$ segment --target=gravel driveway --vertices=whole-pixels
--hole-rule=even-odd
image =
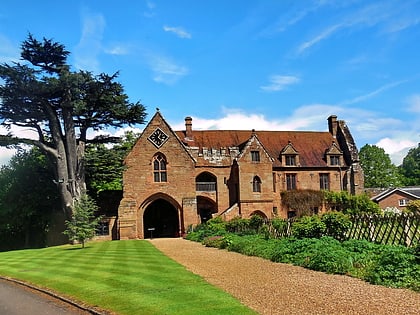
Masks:
[[[179,239],[154,239],[149,241],[166,255],[183,265],[190,271],[201,276],[210,283],[223,289],[260,314],[300,314],[393,314],[420,314],[420,294],[409,290],[388,288],[369,284],[358,279],[339,275],[331,275],[286,264],[275,263],[256,257],[249,257],[240,254],[203,246],[199,243],[177,238]]]

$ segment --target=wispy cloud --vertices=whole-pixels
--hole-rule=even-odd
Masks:
[[[344,27],[344,23],[340,23],[331,26],[324,30],[319,34],[313,38],[303,43],[299,46],[297,50],[298,54],[302,53],[319,42],[326,39],[340,29]]]
[[[105,19],[102,14],[98,13],[94,14],[86,12],[82,16],[82,32],[80,40],[78,44],[75,49],[74,55],[75,63],[76,68],[80,69],[89,70],[95,72],[99,72],[100,66],[98,59],[98,54],[103,50],[102,43],[103,34],[106,24]]]
[[[264,86],[260,86],[261,90],[269,92],[274,92],[278,91],[283,90],[288,86],[298,83],[300,80],[297,76],[293,76],[273,75],[269,77],[269,84]]]
[[[130,53],[130,49],[127,45],[117,44],[116,44],[105,49],[104,52],[111,55],[126,55]]]
[[[379,3],[375,3],[359,7],[345,7],[346,13],[342,15],[342,19],[330,23],[330,25],[325,27],[315,35],[298,46],[296,53],[301,54],[318,43],[331,37],[335,33],[348,29],[362,30],[380,25],[382,32],[398,32],[410,27],[416,26],[420,23],[420,19],[416,13],[418,11],[417,4],[406,1],[403,5],[397,1],[383,1]]]
[[[377,89],[373,91],[363,95],[358,96],[352,99],[341,102],[340,105],[348,105],[362,102],[363,101],[367,100],[376,96],[390,89],[400,85],[407,82],[409,80],[401,80],[384,85]]]
[[[153,55],[149,54],[147,57],[151,68],[153,72],[153,80],[157,82],[166,84],[171,85],[175,83],[180,79],[188,74],[189,72],[188,68],[184,66],[179,65],[167,57],[159,55]]]
[[[408,106],[407,110],[410,112],[420,114],[420,94],[410,96],[407,100]]]
[[[181,27],[177,27],[163,26],[163,30],[166,32],[170,32],[175,34],[176,35],[181,38],[191,39],[192,37],[190,33],[185,30]]]
[[[146,5],[146,11],[143,12],[143,16],[147,18],[153,18],[155,16],[155,12],[154,10],[156,6],[155,2],[147,0],[145,3]]]

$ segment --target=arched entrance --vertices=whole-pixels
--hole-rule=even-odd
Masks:
[[[200,215],[201,223],[205,223],[206,222],[210,219],[212,218],[213,213],[217,213],[216,203],[210,199],[205,197],[199,196],[197,198],[197,211],[199,215]]]
[[[144,212],[143,216],[144,238],[148,238],[173,237],[179,237],[179,221],[177,209],[173,205],[167,201],[163,199],[157,199],[147,206]]]

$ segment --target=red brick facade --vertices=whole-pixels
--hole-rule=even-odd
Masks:
[[[149,237],[178,236],[186,232],[189,228],[215,216],[221,216],[227,220],[236,216],[249,217],[253,214],[258,214],[268,218],[288,216],[288,209],[282,208],[280,192],[290,189],[327,189],[335,191],[346,190],[354,194],[363,191],[363,173],[358,162],[358,153],[349,130],[344,122],[337,120],[336,115],[328,118],[329,132],[279,131],[269,131],[193,130],[191,117],[186,117],[184,131],[173,131],[158,110],[145,129],[125,161],[127,168],[124,174],[123,198],[120,204],[118,212],[119,235],[121,239],[132,239]]]
[[[389,189],[371,198],[374,201],[380,206],[380,208],[384,210],[389,209],[397,209],[403,212],[410,201],[420,200],[420,187],[404,187],[402,188],[395,188]]]

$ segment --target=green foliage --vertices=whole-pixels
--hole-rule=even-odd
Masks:
[[[85,159],[86,163],[86,183],[89,193],[94,196],[98,195],[101,191],[110,190],[122,190],[122,180],[124,168],[123,161],[134,145],[137,139],[138,135],[132,132],[126,132],[123,138],[120,140],[110,148],[102,144],[92,144],[87,147]]]
[[[367,194],[352,195],[347,192],[343,191],[337,192],[329,191],[325,191],[325,197],[326,207],[332,210],[343,212],[345,214],[381,214],[382,212],[381,208],[376,203],[371,200]]]
[[[369,145],[367,144],[361,148],[359,154],[360,159],[360,163],[363,169],[365,182],[364,180],[365,187],[387,188],[392,187],[401,186],[403,179],[399,172],[398,168],[391,162],[389,155],[385,153],[384,149],[381,148],[375,145]]]
[[[416,213],[420,214],[420,200],[411,200],[406,207],[406,212],[412,213]]]
[[[327,228],[325,223],[321,221],[320,217],[316,215],[311,216],[304,216],[298,219],[292,223],[292,233],[294,237],[301,238],[319,238],[325,234]]]
[[[6,250],[23,248],[40,247],[47,245],[47,234],[51,227],[51,222],[50,218],[53,212],[60,210],[60,201],[57,195],[57,189],[51,178],[53,178],[53,171],[49,168],[45,157],[36,149],[19,152],[11,159],[8,165],[4,166],[0,169],[0,240],[0,250]]]
[[[405,185],[410,185],[415,186],[420,185],[420,142],[419,145],[415,148],[410,149],[407,154],[403,161],[402,165],[400,167],[401,171],[405,178]]]
[[[264,224],[264,220],[261,216],[257,215],[252,215],[249,221],[249,225],[251,229],[258,233],[261,228],[262,228]]]
[[[406,248],[399,246],[381,245],[362,240],[356,240],[338,241],[343,239],[350,222],[349,216],[339,212],[330,212],[322,215],[302,217],[292,224],[293,237],[277,239],[266,238],[263,228],[259,228],[260,233],[247,233],[245,229],[249,227],[250,220],[236,218],[223,226],[230,231],[222,231],[223,224],[217,221],[209,225],[202,225],[199,230],[204,229],[205,237],[197,237],[196,240],[201,241],[206,246],[224,249],[251,256],[256,256],[276,262],[289,263],[310,269],[335,274],[346,274],[377,284],[396,287],[407,288],[420,291],[420,245],[412,248]],[[272,225],[282,228],[286,221],[274,220]]]
[[[283,205],[287,207],[288,209],[296,211],[296,214],[298,217],[306,215],[309,215],[313,213],[313,209],[317,208],[321,208],[324,198],[324,191],[314,190],[290,190],[286,191],[282,191],[281,196]]]
[[[21,44],[21,56],[24,63],[0,64],[0,78],[3,83],[0,87],[0,122],[10,133],[0,135],[0,145],[18,147],[23,144],[39,148],[48,158],[47,160],[54,169],[55,180],[64,184],[58,186],[63,208],[69,216],[72,211],[71,206],[85,186],[85,170],[84,165],[85,147],[88,142],[107,143],[114,141],[114,137],[102,136],[92,139],[87,139],[88,131],[143,123],[146,115],[145,108],[140,102],[131,103],[122,85],[116,81],[118,74],[108,75],[104,73],[95,75],[87,71],[72,72],[67,62],[69,53],[64,46],[52,40],[46,39],[39,41],[31,35]],[[13,134],[13,126],[37,131],[37,139],[22,138]]]
[[[226,222],[225,226],[227,232],[234,233],[241,235],[244,234],[248,234],[250,221],[246,219],[240,217],[236,217]]]
[[[77,241],[82,244],[83,249],[86,241],[91,238],[95,235],[95,231],[101,219],[100,217],[95,217],[95,213],[98,209],[93,199],[91,199],[87,194],[83,194],[80,199],[80,200],[76,202],[71,220],[66,221],[66,225],[67,229],[63,233],[68,236],[71,241]]]
[[[326,228],[325,235],[332,237],[338,240],[345,240],[346,236],[346,233],[351,226],[351,221],[348,215],[346,215],[340,212],[332,211],[334,212],[328,212],[321,215],[321,221],[325,224]]]
[[[396,287],[408,287],[420,292],[420,264],[416,261],[416,257],[413,250],[402,246],[385,246],[381,248],[380,254],[372,265],[366,277],[366,280],[374,284]]]
[[[216,217],[211,219],[204,223],[197,225],[193,231],[187,234],[186,239],[193,241],[195,241],[202,242],[205,238],[215,236],[222,236],[226,234],[227,234],[226,227],[225,229],[226,222],[223,221],[220,217]]]

